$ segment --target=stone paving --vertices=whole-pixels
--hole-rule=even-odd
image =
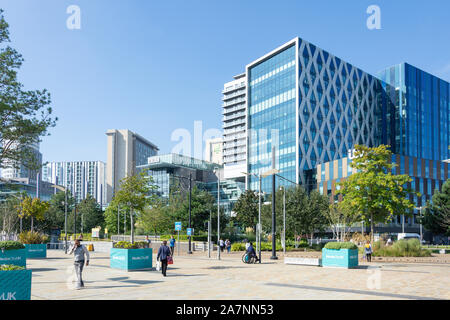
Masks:
[[[166,278],[156,271],[134,271],[128,272],[109,268],[109,254],[92,252],[90,264],[84,271],[85,289],[74,290],[71,279],[73,272],[73,258],[58,250],[49,250],[47,259],[27,260],[27,267],[33,270],[32,300],[49,299],[67,300],[72,299],[121,299],[163,299],[179,300],[202,299],[222,300],[233,299],[245,300],[262,299],[343,299],[348,300],[365,299],[450,299],[450,263],[391,263],[374,262],[370,264],[362,263],[358,269],[347,269],[292,265],[284,265],[281,253],[280,260],[269,260],[270,253],[263,253],[263,264],[248,265],[241,262],[241,253],[223,253],[220,261],[216,259],[217,253],[213,253],[211,258],[207,258],[207,253],[196,252],[192,255],[174,256],[175,264],[169,267]]]

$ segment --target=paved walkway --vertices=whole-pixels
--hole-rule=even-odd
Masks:
[[[450,264],[401,263],[373,263],[369,266],[363,263],[358,269],[341,269],[291,265],[285,265],[282,260],[269,260],[269,253],[263,254],[263,264],[248,265],[241,263],[241,253],[228,254],[223,252],[221,261],[216,259],[217,253],[212,254],[214,258],[209,259],[205,253],[197,252],[193,255],[174,256],[175,264],[169,267],[168,276],[164,277],[157,271],[138,271],[128,272],[109,268],[109,254],[92,252],[90,265],[84,271],[85,289],[75,291],[71,280],[73,268],[72,258],[57,250],[48,250],[48,259],[36,260],[28,260],[28,268],[33,270],[32,299],[122,299],[170,299],[174,300],[205,299],[243,299],[350,299],[450,299]]]

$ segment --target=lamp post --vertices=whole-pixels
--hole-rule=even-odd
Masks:
[[[191,205],[192,187],[192,175],[193,174],[189,173],[189,228],[191,229],[191,233],[192,233],[191,224]],[[189,235],[189,245],[188,254],[192,254],[191,247],[191,235]]]
[[[286,252],[286,237],[285,232],[286,234],[286,208],[285,191],[285,187],[281,185],[280,190],[283,190],[283,253],[285,256]]]
[[[174,177],[181,179],[189,179],[189,213],[188,228],[191,228],[191,206],[192,188],[192,173],[189,173],[189,178],[181,176],[175,175],[171,175]],[[191,247],[191,236],[188,237],[189,241],[188,254],[192,254]]]
[[[54,188],[64,192],[65,194],[65,199],[64,203],[65,209],[65,220],[64,224],[65,228],[65,254],[67,254],[67,216],[68,199],[67,194],[67,188],[65,188],[61,186],[56,185],[52,185]]]
[[[218,229],[217,236],[218,254],[218,260],[221,260],[220,251],[220,173],[218,167],[214,168],[214,173],[217,173],[218,184],[217,187],[217,199],[218,217]]]
[[[255,176],[259,181],[259,190],[258,195],[259,199],[258,214],[258,218],[257,237],[257,247],[259,258],[259,263],[261,263],[261,201],[262,196],[261,191],[261,185],[262,175],[256,174],[257,173],[253,173],[241,172],[247,176],[251,175]]]
[[[422,245],[423,238],[422,223],[422,211],[423,207],[422,206],[420,207],[416,207],[415,209],[419,210],[419,212],[420,218],[419,216],[420,222],[420,241]]]

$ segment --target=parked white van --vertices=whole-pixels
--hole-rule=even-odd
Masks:
[[[398,237],[397,239],[399,240],[404,239],[408,240],[409,239],[418,239],[420,242],[420,235],[415,233],[398,233]]]

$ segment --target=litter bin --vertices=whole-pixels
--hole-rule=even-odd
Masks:
[[[94,251],[94,248],[93,244],[88,244],[87,247],[88,251]]]

